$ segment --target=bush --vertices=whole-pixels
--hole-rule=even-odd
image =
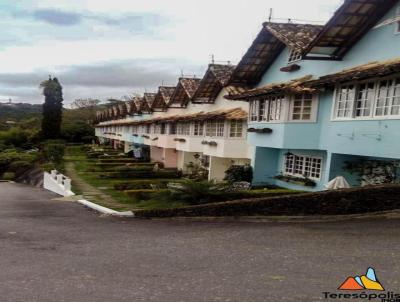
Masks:
[[[183,174],[179,171],[167,171],[161,170],[156,172],[152,171],[143,171],[137,170],[139,171],[133,171],[111,172],[107,172],[99,175],[99,177],[105,179],[123,178],[130,179],[128,178],[137,179],[143,179],[174,178],[180,178]]]
[[[3,174],[2,179],[5,180],[10,180],[10,181],[15,179],[16,175],[15,173],[11,172],[7,172]]]
[[[112,171],[119,172],[127,172],[144,171],[153,171],[153,166],[143,166],[140,165],[136,166],[118,166],[111,169]]]
[[[30,137],[34,134],[32,133],[34,132],[14,127],[6,131],[0,131],[0,141],[6,146],[19,147],[23,147],[29,143],[30,141]]]
[[[7,171],[10,166],[13,162],[22,161],[29,163],[29,164],[31,168],[38,159],[39,158],[38,153],[33,153],[21,152],[15,149],[8,149],[1,152],[0,153],[0,174],[1,174]]]
[[[65,143],[64,143],[57,141],[49,141],[45,143],[43,147],[43,154],[46,161],[52,162],[58,164],[62,162],[64,156],[65,150]]]
[[[18,175],[28,170],[32,167],[32,165],[29,161],[23,160],[19,160],[11,162],[7,170],[9,172],[13,172],[17,174]]]
[[[71,123],[65,124],[62,125],[61,136],[66,140],[69,142],[90,143],[95,137],[94,129],[91,125],[86,122],[82,121],[82,122]]]
[[[128,164],[131,163],[135,164],[137,161],[136,159],[132,158],[123,158],[117,157],[119,158],[99,158],[98,160],[98,164],[105,164],[124,163]],[[154,165],[153,163],[139,163],[142,164]]]
[[[341,215],[356,214],[395,210],[400,208],[400,185],[380,185],[375,186],[309,193],[253,199],[246,199],[238,200],[179,208],[154,210],[144,210],[135,212],[135,217],[180,217],[207,216],[256,216],[265,215],[272,216],[327,215]]]
[[[140,202],[140,201],[151,200],[154,196],[154,194],[161,194],[167,190],[161,190],[145,189],[141,189],[139,190],[127,190],[123,192],[133,199],[133,201]]]
[[[152,189],[152,185],[153,185],[161,189],[163,189],[167,188],[167,184],[172,182],[173,183],[179,183],[183,181],[184,180],[178,179],[146,179],[144,180],[135,180],[127,182],[123,182],[115,183],[114,185],[114,189],[122,191],[129,190],[151,189]]]
[[[170,202],[178,201],[179,202],[183,202],[191,205],[208,203],[216,199],[216,197],[226,194],[230,188],[225,184],[218,184],[213,182],[207,181],[196,181],[185,179],[180,182],[176,187],[168,189],[164,192],[157,193],[156,198]]]
[[[229,169],[225,171],[225,176],[224,180],[230,183],[238,182],[242,182],[242,181],[251,183],[253,178],[253,171],[251,166],[249,165],[240,166],[238,165],[232,165]]]

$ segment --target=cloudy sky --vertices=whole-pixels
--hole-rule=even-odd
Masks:
[[[16,101],[39,103],[43,101],[38,85],[51,74],[58,77],[64,88],[65,103],[67,104],[77,98],[98,98],[103,99],[154,90],[161,84],[174,85],[180,74],[202,76],[213,53],[216,61],[230,61],[237,63],[261,28],[261,23],[267,20],[271,7],[274,18],[306,20],[324,22],[331,16],[343,0],[153,0],[0,0],[0,102],[10,98]]]

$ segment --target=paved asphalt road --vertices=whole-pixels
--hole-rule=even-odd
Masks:
[[[347,276],[363,274],[369,265],[375,267],[378,277],[387,290],[400,291],[400,220],[378,220],[330,223],[244,223],[159,221],[109,218],[101,217],[77,204],[50,200],[56,196],[42,190],[16,184],[0,183],[0,302],[26,302],[157,301],[163,302],[198,301],[324,301],[322,291],[337,292],[336,288]]]

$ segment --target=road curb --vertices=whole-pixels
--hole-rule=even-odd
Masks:
[[[102,214],[107,215],[119,217],[134,217],[134,213],[131,211],[123,212],[119,212],[105,207],[89,201],[84,199],[81,199],[77,201],[78,203],[83,205]]]
[[[153,220],[164,220],[188,222],[244,222],[269,223],[273,222],[284,223],[308,223],[329,222],[333,222],[351,220],[380,219],[400,219],[400,210],[395,210],[391,211],[375,212],[370,213],[360,214],[338,215],[314,216],[253,216],[231,217],[170,217],[162,218],[153,217],[149,218],[135,217],[138,218]]]

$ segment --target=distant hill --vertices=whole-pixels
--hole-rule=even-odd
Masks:
[[[4,122],[6,120],[15,121],[19,121],[23,119],[35,117],[40,115],[42,111],[42,105],[37,104],[33,105],[34,104],[20,103],[0,103],[0,121]]]
[[[24,103],[0,103],[0,130],[6,130],[12,127],[16,126],[21,127],[27,129],[31,129],[38,128],[40,124],[41,115],[42,111],[42,105],[35,105]]]

